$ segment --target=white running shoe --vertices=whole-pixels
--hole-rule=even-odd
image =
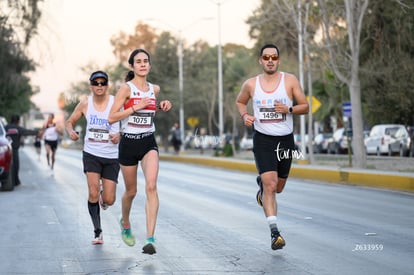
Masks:
[[[95,237],[92,241],[91,244],[94,245],[99,245],[104,243],[103,239],[103,235],[101,231],[99,234],[96,234],[95,232]]]

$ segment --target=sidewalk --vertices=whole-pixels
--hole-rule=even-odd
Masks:
[[[295,178],[299,178],[309,180],[314,180],[352,185],[366,186],[401,191],[414,192],[414,172],[404,172],[387,170],[367,169],[361,169],[346,167],[325,165],[301,164],[293,163],[290,176]],[[160,152],[160,159],[168,161],[177,161],[187,163],[211,166],[254,173],[257,173],[253,158],[253,153],[248,151],[237,155],[236,157],[213,157],[213,151],[206,151],[202,154],[196,150],[189,151],[189,150],[184,151],[179,155],[175,155],[171,153],[165,152],[161,149]],[[389,160],[390,164],[395,167],[393,160]],[[334,164],[339,162],[331,161]],[[409,160],[400,160],[406,162]]]

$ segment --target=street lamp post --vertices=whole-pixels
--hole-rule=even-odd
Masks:
[[[218,9],[218,98],[219,126],[219,137],[223,136],[224,129],[223,112],[223,86],[222,59],[222,53],[221,32],[221,6],[222,2],[220,0],[216,2]]]
[[[183,89],[183,43],[181,29],[179,32],[178,54],[178,59],[179,73],[179,100],[180,104],[179,113],[179,118],[181,138],[182,144],[184,141],[184,132],[185,128],[184,121],[184,110]]]
[[[303,61],[303,48],[302,21],[301,4],[301,0],[298,0],[297,8],[298,8],[298,48],[299,70],[299,75],[300,85],[304,90],[304,82]],[[303,156],[304,159],[307,159],[306,148],[306,142],[307,142],[305,138],[306,133],[305,128],[305,115],[300,115],[300,125],[301,145],[301,149]]]

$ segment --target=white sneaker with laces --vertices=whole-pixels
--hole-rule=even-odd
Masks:
[[[91,243],[92,245],[96,245],[103,244],[104,243],[103,239],[103,235],[102,232],[100,233],[98,234],[100,235],[96,235],[95,233],[95,237],[92,241]]]

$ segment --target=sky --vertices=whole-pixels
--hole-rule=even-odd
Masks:
[[[38,34],[32,41],[29,48],[29,55],[38,65],[37,70],[30,74],[32,84],[39,87],[40,93],[32,97],[32,101],[44,112],[58,112],[57,102],[58,96],[61,92],[65,92],[70,88],[72,83],[86,80],[90,77],[79,69],[89,63],[96,64],[98,70],[109,64],[114,64],[115,60],[110,43],[110,38],[122,32],[130,35],[139,21],[146,23],[162,31],[168,31],[176,35],[181,31],[183,39],[189,44],[201,39],[207,41],[212,46],[217,45],[220,37],[222,45],[232,42],[245,45],[249,47],[253,44],[248,35],[248,26],[245,22],[259,4],[261,0],[154,0],[148,1],[134,0],[44,0]],[[220,27],[218,21],[220,11]]]

